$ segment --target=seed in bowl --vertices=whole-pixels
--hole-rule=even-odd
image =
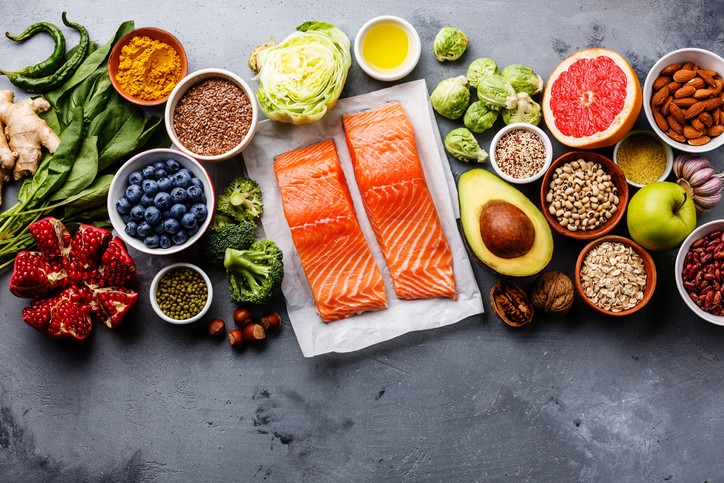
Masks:
[[[584,258],[581,270],[581,285],[587,298],[594,304],[603,309],[612,312],[619,312],[633,308],[643,299],[647,278],[643,259],[633,248],[619,242],[603,242],[591,249]]]
[[[155,295],[158,306],[165,315],[173,319],[180,320],[190,319],[199,313],[205,307],[208,297],[208,289],[202,276],[195,270],[183,267],[170,271],[161,278]]]
[[[717,230],[695,241],[687,253],[684,260],[684,268],[682,273],[683,285],[692,301],[703,310],[717,316],[724,316],[724,306],[721,301],[724,294],[724,232]]]
[[[623,172],[625,177],[631,182],[644,185],[657,181],[665,173],[667,162],[667,154],[666,149],[658,139],[649,134],[642,133],[631,135],[623,140],[617,149],[616,162]]]
[[[546,158],[546,149],[544,144],[537,134],[526,129],[518,128],[509,131],[501,136],[495,147],[495,161],[501,171],[512,178],[523,179],[533,177],[543,168]]]
[[[556,217],[560,225],[573,232],[595,230],[610,220],[618,209],[619,200],[617,188],[613,182],[610,174],[606,173],[600,164],[596,162],[580,159],[561,165],[555,169],[546,197],[549,213]]]
[[[216,156],[230,151],[242,142],[249,130],[252,123],[252,108],[251,101],[243,90],[235,84],[225,79],[213,78],[201,82],[189,89],[178,102],[173,113],[173,128],[181,144],[189,150],[201,156]]]

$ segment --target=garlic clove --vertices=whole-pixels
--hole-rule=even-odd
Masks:
[[[698,187],[704,183],[708,180],[712,178],[715,173],[711,166],[706,168],[700,169],[687,178],[690,185],[694,188]]]
[[[702,212],[706,212],[718,205],[721,200],[721,192],[708,196],[703,196],[695,195],[692,197],[698,211]]]
[[[694,188],[694,194],[701,196],[710,196],[714,194],[719,193],[722,189],[722,179],[716,176],[713,176],[700,185]]]
[[[709,161],[705,158],[701,156],[693,154],[681,155],[677,156],[674,162],[674,171],[676,176],[680,178],[689,179],[693,174],[702,169],[710,167]]]

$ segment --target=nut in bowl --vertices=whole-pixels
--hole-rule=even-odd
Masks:
[[[575,269],[575,283],[577,292],[588,306],[601,313],[614,316],[625,316],[637,312],[647,304],[653,295],[657,279],[656,268],[652,257],[646,250],[628,238],[617,236],[605,236],[586,245],[578,256]]]
[[[611,231],[623,218],[628,200],[628,185],[621,169],[609,159],[595,152],[573,151],[560,156],[553,162],[543,178],[540,196],[542,211],[550,226],[560,234],[573,239],[590,240],[597,238]]]
[[[675,264],[675,278],[678,290],[685,304],[699,317],[715,325],[724,326],[724,304],[722,299],[724,294],[724,220],[715,220],[702,225],[694,230],[684,241],[679,249]]]
[[[512,123],[500,129],[493,138],[489,154],[492,167],[499,176],[510,183],[519,184],[524,184],[532,182],[540,178],[546,171],[551,163],[553,150],[550,140],[546,134],[538,127],[527,123]]]
[[[240,154],[253,138],[257,126],[258,110],[253,91],[247,83],[234,73],[221,69],[202,69],[187,76],[175,87],[166,105],[165,116],[166,130],[174,145],[183,152],[199,160],[211,162],[226,160]]]
[[[672,171],[674,158],[672,148],[661,140],[652,130],[636,130],[630,132],[620,141],[616,144],[613,154],[613,160],[621,169],[629,185],[640,188],[648,184],[658,181],[664,181]]]
[[[192,323],[201,319],[208,311],[211,305],[213,297],[213,286],[207,274],[197,266],[187,263],[175,263],[167,266],[158,272],[151,283],[149,297],[155,313],[163,320],[170,323],[179,325]]]
[[[645,81],[643,90],[645,114],[650,124],[658,136],[675,149],[692,153],[702,153],[716,149],[724,144],[724,93],[721,89],[724,85],[724,59],[713,52],[696,48],[686,48],[674,51],[662,57],[650,70]]]
[[[107,204],[110,220],[115,230],[128,245],[141,252],[157,255],[166,255],[178,252],[190,246],[200,238],[210,224],[214,208],[215,196],[209,175],[200,163],[182,152],[170,149],[154,149],[140,153],[129,160],[118,170],[110,185]]]
[[[147,27],[134,30],[120,39],[112,49],[108,62],[108,72],[111,83],[117,92],[128,101],[143,106],[155,106],[166,102],[175,86],[187,74],[188,66],[185,50],[179,40],[167,31],[157,28]]]

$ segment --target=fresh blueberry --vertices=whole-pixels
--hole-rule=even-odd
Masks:
[[[142,206],[146,207],[153,206],[154,204],[154,195],[144,194],[141,198],[140,202]]]
[[[174,234],[178,232],[181,228],[181,226],[177,220],[173,218],[168,218],[170,219],[163,220],[163,227],[165,232],[170,234]]]
[[[190,213],[194,215],[198,223],[203,223],[206,219],[208,215],[208,210],[205,204],[197,203],[192,205],[190,209]]]
[[[166,168],[170,173],[174,173],[176,172],[180,169],[180,165],[177,160],[172,159],[168,159],[165,164],[166,164]]]
[[[180,203],[175,203],[171,208],[169,212],[169,216],[164,216],[164,218],[173,218],[180,221],[183,216],[187,214],[187,205]]]
[[[173,189],[173,183],[171,178],[167,176],[168,177],[163,177],[158,179],[156,182],[157,182],[158,188],[160,191],[169,192]]]
[[[194,201],[194,202],[199,200],[203,194],[203,190],[199,187],[192,184],[192,185],[187,188],[186,191],[187,197],[190,201]]]
[[[130,215],[131,214],[123,214],[121,217],[122,220],[124,224],[126,224],[133,220],[132,219]]]
[[[173,245],[173,241],[169,235],[164,233],[159,236],[159,246],[164,249],[169,248]]]
[[[185,231],[182,230],[172,235],[172,239],[175,244],[177,245],[181,245],[187,241],[188,240],[188,236]]]
[[[181,187],[176,187],[171,191],[170,195],[172,200],[176,203],[182,203],[186,201],[187,196],[186,189],[185,189]]]
[[[120,197],[116,202],[116,209],[119,214],[127,214],[131,211],[132,203],[125,197]]]
[[[200,226],[197,222],[196,226],[184,230],[189,238],[195,235],[200,229]]]
[[[199,199],[198,202],[199,203],[206,205],[207,201],[206,195],[202,193],[202,194]]]
[[[162,219],[172,218],[173,217],[171,214],[171,210],[162,210],[161,213]]]
[[[168,176],[168,174],[167,170],[163,169],[156,169],[154,173],[154,178],[157,180]]]
[[[144,215],[146,208],[139,204],[134,206],[133,206],[130,212],[130,213],[132,220],[137,221],[143,221],[144,219]]]
[[[159,236],[154,234],[155,235],[150,235],[145,237],[144,240],[144,244],[149,248],[156,248],[159,246],[159,242],[160,242]]]
[[[166,167],[166,163],[163,161],[158,161],[153,164],[153,166],[154,170],[165,169]]]
[[[132,203],[136,203],[140,200],[142,195],[143,195],[143,191],[139,185],[132,184],[127,187],[125,191],[125,197]]]
[[[181,219],[181,224],[184,228],[188,229],[192,228],[197,225],[197,221],[195,216],[191,213],[186,213]]]
[[[137,233],[139,237],[145,237],[151,235],[153,232],[153,227],[144,221],[143,221],[138,224],[137,229]]]
[[[161,212],[158,208],[154,206],[149,206],[151,207],[146,208],[144,213],[144,217],[147,223],[153,226],[157,225],[162,222]]]
[[[140,185],[143,179],[143,174],[139,171],[134,171],[128,176],[128,180],[129,184],[134,185]]]
[[[192,177],[191,184],[191,185],[196,186],[202,189],[203,191],[203,182],[198,178]]]
[[[161,235],[165,233],[165,231],[162,223],[158,223],[160,224],[154,226],[153,229],[153,233],[160,236]]]
[[[152,179],[155,172],[155,167],[154,169],[153,165],[148,165],[150,166],[146,166],[142,171],[142,174],[145,179]]]
[[[154,206],[155,206],[160,210],[164,210],[170,208],[172,201],[171,197],[168,193],[164,192],[160,192],[155,195],[153,202]]]
[[[175,187],[186,188],[190,186],[192,178],[189,171],[184,169],[182,169],[172,175],[172,182]]]
[[[151,179],[144,179],[141,185],[144,194],[155,195],[159,190],[157,182]]]
[[[138,225],[135,221],[129,221],[126,225],[124,230],[127,235],[134,237],[137,235],[137,231]]]

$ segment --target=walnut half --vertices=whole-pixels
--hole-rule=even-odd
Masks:
[[[507,324],[514,327],[519,327],[532,322],[534,313],[534,308],[524,290],[512,283],[503,280],[496,284],[491,290],[490,295],[491,305],[498,316]]]

